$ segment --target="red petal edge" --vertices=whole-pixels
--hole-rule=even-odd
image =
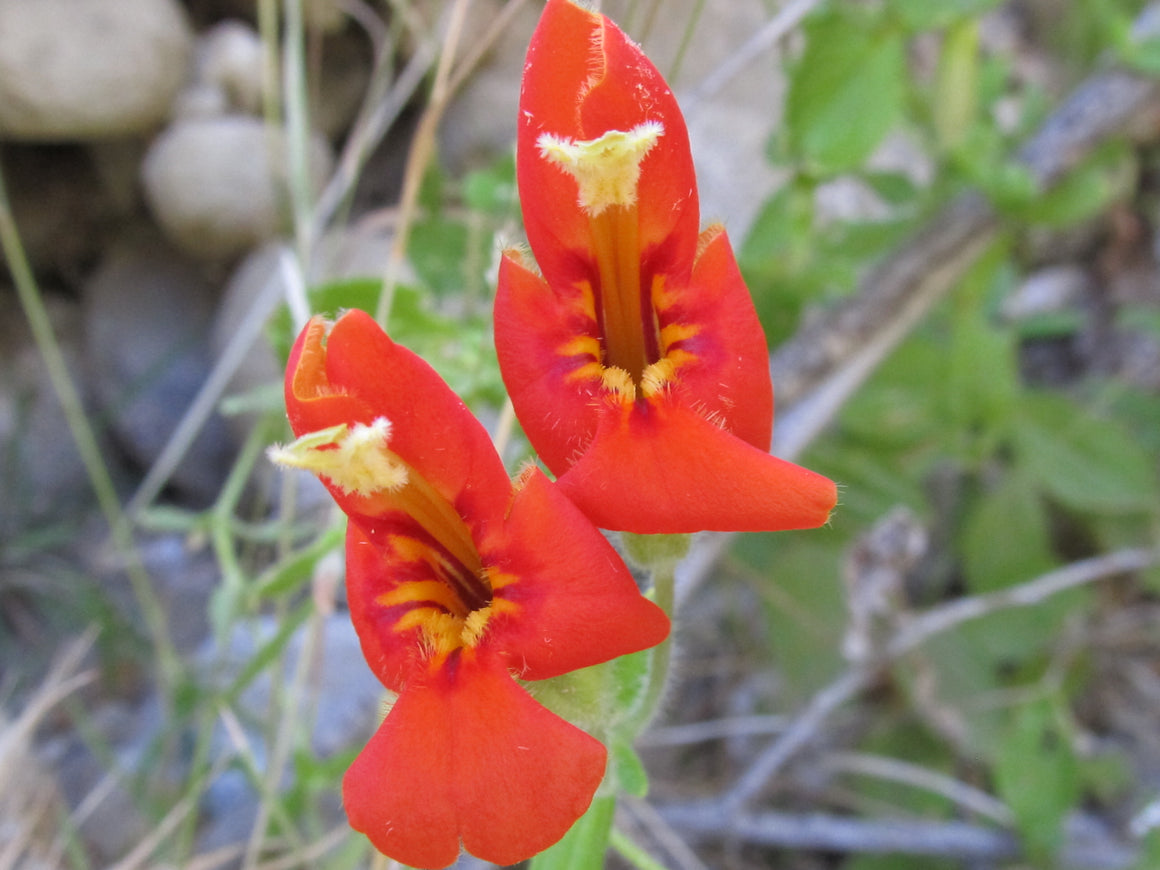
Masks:
[[[344,423],[368,423],[385,416],[392,424],[389,447],[451,501],[468,522],[502,515],[511,488],[507,474],[485,429],[430,365],[408,349],[393,342],[368,313],[355,309],[343,313],[327,330],[327,320],[315,316],[302,331],[289,357],[285,385],[286,411],[296,436]],[[328,487],[343,510],[357,513],[359,500]]]
[[[629,409],[607,408],[595,439],[582,458],[557,480],[560,487],[595,524],[603,528],[646,534],[710,531],[772,531],[818,527],[826,522],[838,498],[835,484],[823,476],[760,450],[680,405],[661,400],[638,403]]]
[[[430,673],[428,682],[409,685],[343,779],[343,798],[352,827],[366,834],[377,849],[399,862],[417,868],[442,868],[454,862],[462,847],[475,856],[505,866],[531,857],[558,841],[587,809],[604,773],[607,753],[601,743],[542,707],[511,679],[502,661],[465,652],[450,665]]]
[[[622,559],[586,517],[538,470],[531,471],[515,495],[504,530],[506,552],[497,566],[520,580],[497,591],[497,595],[518,603],[521,609],[509,618],[497,616],[485,639],[490,649],[502,650],[511,668],[524,680],[546,679],[657,645],[669,635],[669,619],[659,607],[642,596]]]
[[[578,258],[591,258],[588,217],[578,205],[576,181],[541,157],[537,142],[542,132],[579,140],[595,139],[611,130],[627,131],[646,121],[662,121],[665,132],[643,162],[638,192],[642,250],[654,249],[653,263],[644,269],[648,273],[665,272],[686,280],[695,253],[700,221],[694,170],[686,126],[670,87],[642,51],[608,17],[583,9],[568,0],[549,0],[530,42],[521,92],[517,152],[517,174],[528,241],[547,280],[554,286],[574,282],[586,268]]]
[[[526,435],[544,463],[556,474],[562,474],[594,435],[598,421],[600,379],[587,376],[579,369],[594,360],[591,355],[564,356],[560,350],[591,329],[543,280],[512,255],[505,255],[501,261],[494,311],[495,342],[501,374]]]

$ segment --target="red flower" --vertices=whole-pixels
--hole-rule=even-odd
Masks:
[[[526,232],[543,277],[517,252],[504,253],[495,308],[496,343],[503,376],[523,428],[562,489],[598,526],[641,533],[691,532],[703,529],[749,531],[812,527],[825,522],[837,499],[832,481],[768,454],[774,405],[764,336],[723,227],[713,226],[699,234],[698,200],[686,127],[671,90],[641,51],[608,19],[565,0],[549,0],[528,51],[520,103],[517,168]]]
[[[462,848],[503,866],[529,857],[557,841],[586,809],[605,771],[606,750],[597,740],[543,708],[512,677],[537,681],[655,645],[667,637],[668,620],[660,609],[640,595],[624,564],[595,528],[542,473],[532,469],[513,485],[482,426],[427,364],[387,337],[367,314],[351,310],[332,324],[318,317],[307,325],[290,355],[286,381],[287,412],[298,441],[273,453],[277,461],[318,472],[348,519],[347,582],[351,615],[369,665],[398,700],[344,778],[343,795],[349,818],[382,852],[407,865],[431,869],[453,863]]]

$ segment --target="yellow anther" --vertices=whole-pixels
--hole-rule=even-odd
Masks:
[[[676,367],[671,359],[666,357],[648,366],[642,374],[641,383],[641,390],[646,398],[651,398],[661,392],[665,385],[673,379],[675,375]]]
[[[492,613],[492,607],[488,606],[472,612],[463,621],[459,641],[466,647],[475,647],[483,636]]]
[[[386,491],[397,491],[408,483],[408,469],[387,448],[392,426],[387,418],[380,416],[369,425],[358,423],[353,425],[343,424],[303,435],[289,445],[270,447],[268,457],[277,464],[306,470],[325,476],[344,492],[364,496]]]
[[[636,387],[629,373],[623,369],[613,366],[603,368],[602,375],[602,386],[608,391],[616,394],[624,402],[634,402],[636,397]]]
[[[536,140],[541,155],[573,176],[579,185],[578,199],[580,206],[593,218],[612,206],[633,206],[636,202],[641,162],[663,133],[663,125],[658,121],[647,121],[627,131],[612,130],[595,139],[578,141],[544,133]]]

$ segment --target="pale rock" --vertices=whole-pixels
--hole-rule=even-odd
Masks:
[[[124,242],[110,252],[82,289],[85,312],[84,333],[89,375],[97,401],[119,446],[142,468],[149,468],[159,456],[210,372],[209,330],[219,293],[195,264],[152,235]],[[223,421],[215,415],[193,441],[170,481],[185,496],[199,503],[209,503],[221,489],[232,458],[232,446]]]
[[[155,129],[167,119],[174,98],[186,77],[193,37],[180,3],[173,0],[6,0],[0,3],[0,137],[45,141],[84,140],[137,135]]]
[[[0,499],[0,541],[53,514],[71,514],[89,502],[85,495],[89,491],[85,470],[42,357],[15,302],[5,288],[0,295],[9,313],[0,318],[0,478],[3,482],[3,495]],[[46,301],[55,338],[74,378],[80,373],[80,310],[76,305],[49,296]]]
[[[258,33],[249,25],[237,20],[230,20],[219,23],[199,38],[196,52],[195,81],[201,86],[217,92],[222,106],[228,111],[259,115],[262,109],[265,69],[267,57],[264,45]]]
[[[256,118],[243,115],[227,115],[219,117],[180,119],[156,139],[146,157],[141,171],[146,197],[155,217],[174,245],[195,256],[209,259],[233,257],[270,239],[289,226],[289,204],[287,147],[282,131]],[[320,188],[333,163],[329,148],[323,140],[315,138],[311,143],[309,159],[314,190]]]
[[[1075,264],[1060,264],[1042,268],[1030,274],[1000,305],[1000,312],[1004,319],[1015,322],[1027,320],[1033,317],[1059,313],[1075,307],[1091,289],[1092,280],[1086,270]]]

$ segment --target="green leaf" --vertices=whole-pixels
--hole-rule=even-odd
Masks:
[[[651,650],[643,650],[638,652],[618,657],[608,664],[612,682],[612,714],[622,711],[627,715],[638,707],[650,692],[652,654]]]
[[[944,36],[933,96],[932,112],[933,124],[939,143],[944,150],[950,151],[959,146],[975,122],[978,109],[979,47],[979,27],[977,19],[965,18],[951,25]]]
[[[627,794],[640,798],[644,797],[648,790],[648,777],[644,766],[639,756],[630,743],[623,740],[612,740],[609,744],[608,770],[603,788],[615,794]]]
[[[1028,475],[1017,471],[1006,475],[998,486],[986,492],[975,503],[965,519],[962,545],[966,585],[972,593],[988,593],[1034,578],[1054,567],[1048,519],[1041,498]]]
[[[1040,486],[1066,505],[1081,511],[1120,513],[1155,510],[1160,498],[1156,467],[1152,457],[1115,422],[1095,416],[1091,411],[1063,397],[1040,393],[1026,396],[1020,404],[1016,429],[1019,462],[1033,474]]]
[[[1153,827],[1142,837],[1140,852],[1137,862],[1133,864],[1131,870],[1153,870],[1160,865],[1160,827]]]
[[[234,704],[238,696],[255,678],[268,668],[275,659],[282,654],[298,629],[302,626],[314,611],[314,604],[308,599],[284,616],[275,633],[261,645],[223,693],[224,703]]]
[[[870,156],[899,117],[905,96],[906,71],[903,39],[898,32],[871,26],[864,16],[839,9],[815,17],[806,27],[807,49],[793,72],[787,96],[785,122],[791,150],[816,175],[832,175],[857,167]]]
[[[880,197],[887,203],[893,206],[913,208],[922,195],[922,191],[911,177],[903,172],[881,171],[866,171],[861,174],[861,179]]]
[[[343,310],[355,308],[370,312],[375,312],[383,284],[378,278],[360,277],[329,282],[311,287],[308,292],[311,312],[333,317]],[[296,337],[291,316],[288,308],[284,307],[271,318],[267,331],[271,346],[281,360],[285,361]]]
[[[781,188],[764,204],[738,254],[739,261],[744,269],[776,266],[782,273],[790,273],[801,268],[811,255],[812,247],[811,240],[815,211],[815,185],[796,178]]]
[[[768,645],[788,688],[794,696],[804,698],[838,674],[843,662],[840,650],[846,614],[843,592],[838,578],[841,547],[814,532],[800,533],[784,533],[743,535],[734,548],[739,560],[750,568],[746,578],[765,605],[769,627]]]
[[[506,217],[518,204],[516,189],[514,154],[485,169],[471,171],[465,177],[463,183],[463,199],[470,209],[499,217]]]
[[[961,541],[964,577],[970,593],[984,594],[1032,580],[1055,567],[1048,517],[1040,496],[1029,474],[1018,468],[1004,476],[999,485],[983,494],[972,506],[965,519]],[[972,647],[974,658],[998,670],[1007,671],[1038,658],[1053,641],[1065,620],[1088,600],[1088,590],[1076,589],[1054,596],[1032,607],[1018,607],[998,610],[959,628],[963,640]]]
[[[604,866],[604,858],[608,848],[615,810],[615,796],[597,796],[586,813],[577,821],[561,841],[533,858],[530,863],[530,870],[590,870]]]
[[[1135,156],[1125,142],[1116,142],[1098,150],[1094,154],[1043,194],[1013,208],[1013,216],[1031,222],[1053,227],[1068,226],[1092,217],[1106,210],[1111,203],[1130,195],[1135,186],[1138,168]]]
[[[312,577],[319,561],[324,556],[341,548],[345,532],[345,522],[325,531],[306,547],[289,555],[265,570],[257,577],[248,590],[253,606],[265,600],[278,598],[297,591]]]
[[[889,0],[889,6],[910,31],[922,31],[945,27],[966,18],[977,17],[998,4],[999,0]]]
[[[1120,53],[1121,60],[1130,68],[1149,75],[1155,75],[1160,74],[1160,38],[1153,37],[1136,43],[1132,43]]]
[[[1078,801],[1081,793],[1079,768],[1066,734],[1060,728],[1053,704],[1050,700],[1038,700],[1015,709],[997,752],[994,769],[997,791],[1013,812],[1030,856],[1038,863],[1049,866],[1063,839],[1061,835],[1063,819]]]
[[[885,855],[857,855],[841,863],[842,870],[961,870],[962,865],[960,861],[927,856]]]
[[[901,658],[893,668],[893,677],[909,698],[911,710],[937,711],[936,723],[962,737],[970,754],[988,760],[995,752],[1004,722],[1002,710],[995,705],[979,703],[978,699],[991,695],[1003,686],[993,659],[961,630],[972,625],[968,623],[956,630],[942,633],[928,640],[914,658]]]
[[[953,428],[973,438],[983,451],[990,451],[995,441],[1007,428],[1019,394],[1019,377],[1014,338],[1010,331],[998,328],[988,316],[989,298],[1005,294],[1014,282],[1013,272],[1004,245],[996,245],[967,272],[953,302],[953,315],[948,374],[944,391],[947,412]]]
[[[440,215],[431,215],[413,223],[406,256],[423,284],[439,295],[462,293],[470,282],[465,270],[469,259],[468,253],[469,239],[468,227],[463,222],[444,218]]]

